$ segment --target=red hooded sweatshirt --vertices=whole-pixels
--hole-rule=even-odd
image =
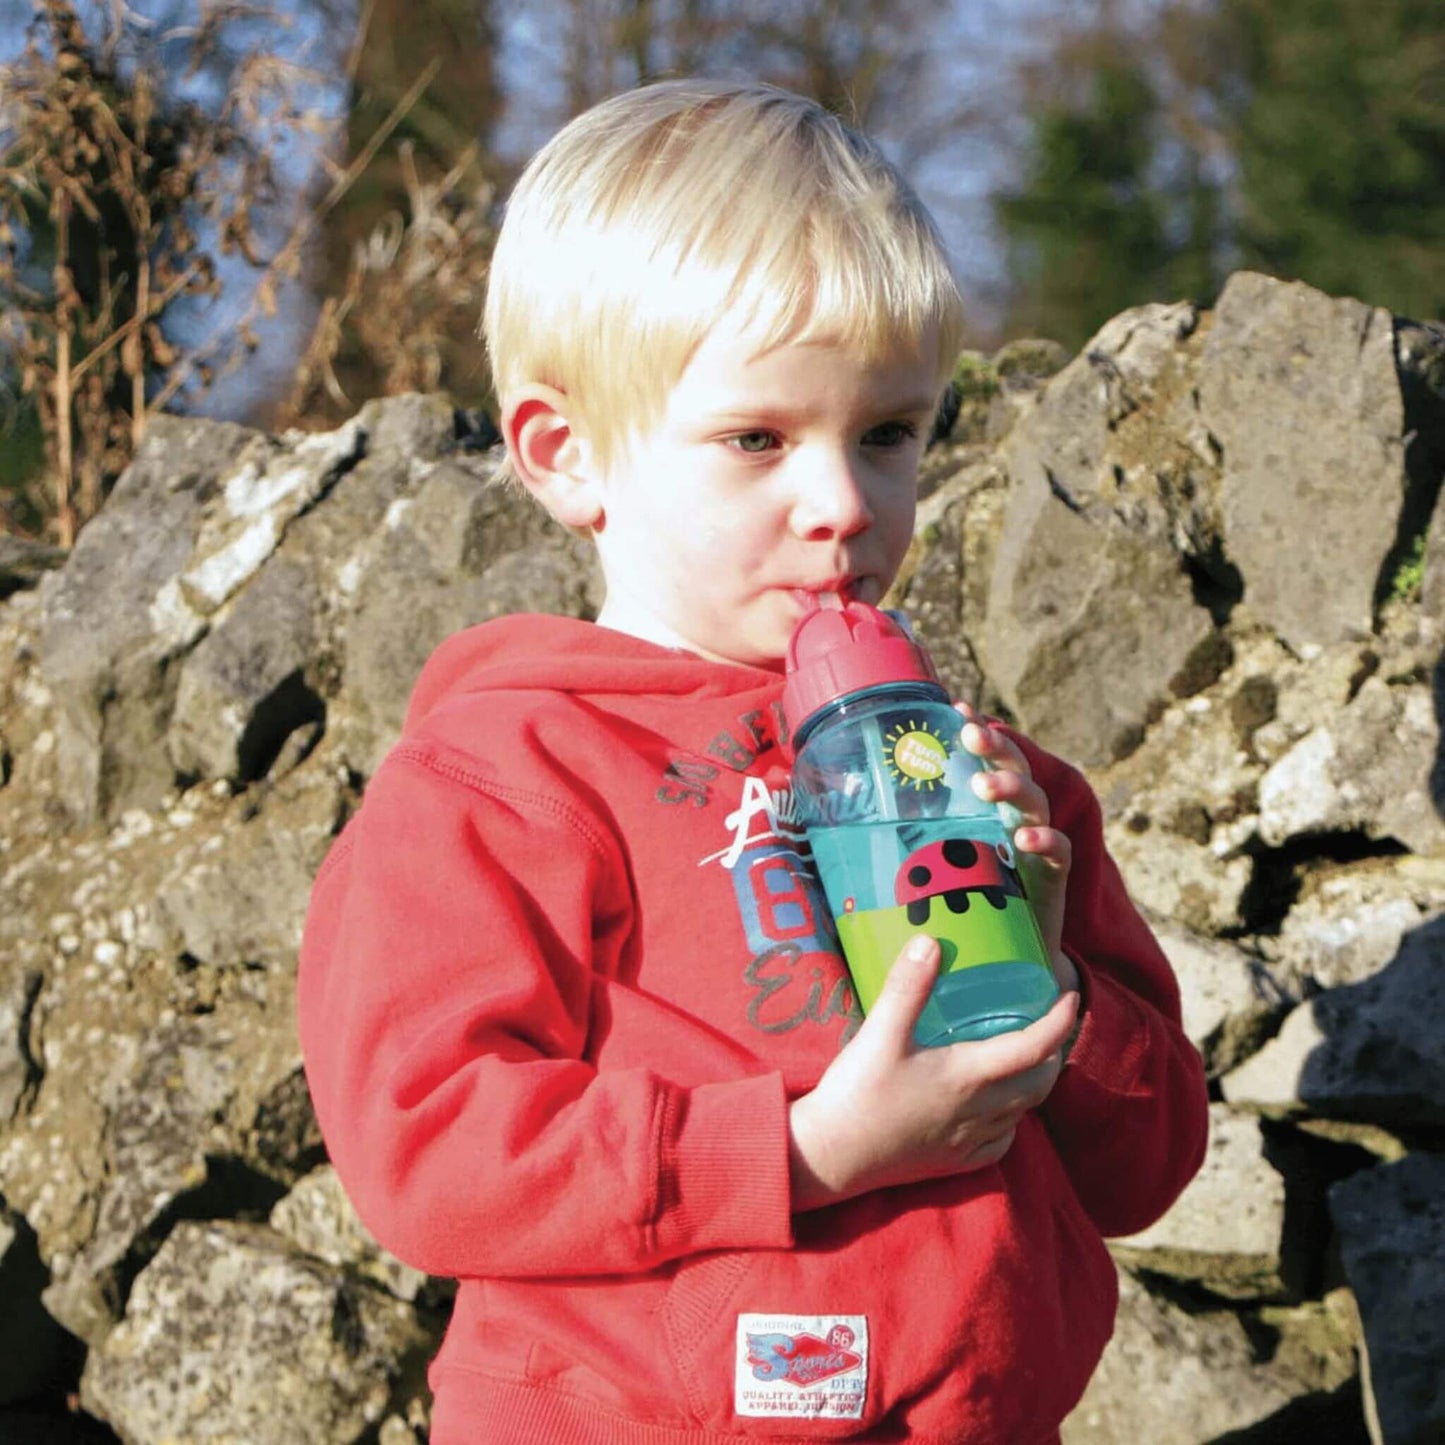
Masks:
[[[364,1223],[402,1260],[460,1283],[451,1325],[433,1368],[433,1445],[698,1445],[702,1442],[837,1439],[1025,1445],[1050,1441],[1085,1385],[1112,1330],[1117,1285],[1101,1236],[1137,1231],[1162,1214],[1199,1165],[1207,1126],[1201,1061],[1181,1031],[1177,983],[1104,850],[1098,804],[1079,773],[1030,746],[1029,760],[1073,846],[1065,944],[1083,976],[1088,1010],[1068,1063],[1044,1107],[1027,1116],[998,1166],[791,1213],[787,1105],[813,1086],[860,1020],[821,895],[792,828],[778,674],[706,661],[568,618],[511,616],[464,631],[437,650],[418,682],[403,732],[317,877],[298,979],[300,1029],[312,1097],[334,1164]]]

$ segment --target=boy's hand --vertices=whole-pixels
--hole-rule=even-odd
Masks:
[[[1074,1024],[1079,994],[1065,991],[1045,1016],[1024,1029],[985,1040],[922,1049],[913,1042],[913,1030],[938,973],[941,955],[937,941],[922,935],[912,940],[897,960],[863,1026],[835,1058],[813,1091],[792,1103],[790,1120],[793,1209],[800,1212],[878,1188],[979,1169],[1000,1161],[1009,1148],[1021,1116],[1046,1098],[1061,1069],[1061,1051]]]
[[[974,775],[974,792],[983,800],[1012,806],[1019,818],[1012,837],[1028,897],[1034,909],[1060,990],[1071,991],[1079,989],[1078,972],[1061,947],[1066,889],[1071,861],[1071,844],[1067,835],[1051,827],[1050,802],[1042,788],[1033,780],[1027,760],[1016,744],[989,719],[964,702],[956,705],[966,722],[961,734],[965,748],[990,765],[991,771]]]

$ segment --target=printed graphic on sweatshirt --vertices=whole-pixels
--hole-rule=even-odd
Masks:
[[[671,757],[655,796],[659,802],[671,805],[687,804],[703,808],[711,802],[713,787],[724,768],[736,773],[745,772],[764,752],[788,742],[788,729],[780,702],[774,702],[767,710],[755,709],[738,715],[736,729],[724,728],[705,746],[706,758],[696,754],[678,754]]]
[[[866,1398],[869,1345],[866,1316],[811,1316],[745,1313],[739,1315],[736,1340],[735,1411],[740,1416],[782,1418],[857,1419],[862,1417]]]
[[[862,1016],[843,962],[837,933],[812,864],[805,832],[798,822],[791,788],[770,788],[762,777],[746,776],[739,805],[723,821],[732,838],[726,846],[700,860],[700,866],[721,866],[730,873],[744,933],[752,955],[743,975],[751,990],[747,1017],[763,1033],[782,1034],[809,1023],[824,1024],[834,1019],[846,1019],[845,1039],[860,1025]]]

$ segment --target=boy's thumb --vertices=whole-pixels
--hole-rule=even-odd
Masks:
[[[908,943],[893,964],[866,1022],[872,1024],[875,1031],[895,1032],[903,1041],[909,1039],[936,980],[942,952],[936,939],[920,934]]]

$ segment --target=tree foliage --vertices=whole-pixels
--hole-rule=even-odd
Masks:
[[[1429,319],[1445,313],[1445,12],[1435,0],[1167,0],[1149,24],[1123,28],[1105,0],[1049,52],[1024,91],[1028,123],[1019,183],[995,200],[1011,283],[1010,330],[1041,330],[1077,346],[1109,315],[1144,300],[1190,298],[1207,304],[1230,269],[1247,266]]]
[[[1077,36],[1045,72],[1030,78],[1037,93],[1027,168],[1017,189],[999,195],[996,204],[1014,289],[1010,320],[1016,329],[1049,336],[1075,347],[1121,308],[1197,286],[1208,277],[1212,211],[1209,193],[1187,152],[1174,175],[1163,171],[1160,164],[1165,115],[1164,104],[1143,60],[1118,31]]]
[[[1230,58],[1229,125],[1238,167],[1236,245],[1242,262],[1276,274],[1301,278],[1330,292],[1355,294],[1404,314],[1427,319],[1445,316],[1445,9],[1435,0],[1224,0],[1220,14]]]

